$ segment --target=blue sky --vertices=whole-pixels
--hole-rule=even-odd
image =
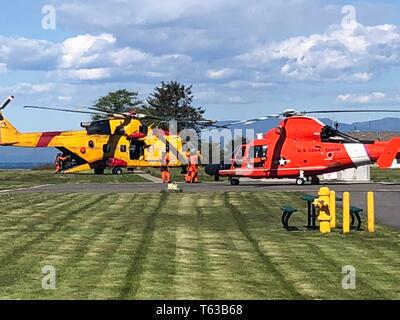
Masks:
[[[6,111],[6,115],[21,131],[72,129],[78,128],[84,116],[21,109],[26,104],[60,107],[90,106],[99,97],[111,90],[123,88],[139,91],[143,99],[162,81],[176,80],[193,85],[197,105],[205,107],[207,117],[214,119],[244,119],[279,112],[286,108],[307,109],[393,107],[400,105],[400,4],[396,1],[339,1],[293,0],[286,1],[224,0],[207,1],[199,0],[120,0],[96,1],[60,0],[16,0],[2,3],[0,26],[0,96],[16,95],[17,99]],[[56,11],[56,30],[42,29],[43,5],[53,5]],[[379,114],[334,116],[336,120],[349,122],[384,117]],[[342,11],[344,5],[352,5],[355,10],[355,22],[351,17],[352,8]],[[349,19],[342,21],[346,15]]]

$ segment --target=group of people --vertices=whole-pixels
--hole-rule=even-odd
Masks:
[[[197,151],[193,150],[192,151],[188,150],[186,154],[187,164],[187,168],[185,178],[185,183],[200,183],[199,170],[199,165],[200,161],[199,156]],[[171,183],[171,175],[169,166],[170,158],[170,154],[168,151],[163,158],[162,163],[160,168],[161,170],[161,175],[162,183]]]

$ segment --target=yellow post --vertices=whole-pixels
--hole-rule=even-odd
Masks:
[[[374,193],[372,192],[368,192],[368,206],[367,204],[368,210],[368,230],[370,233],[374,233],[375,231],[375,214],[374,197]]]
[[[330,208],[331,220],[330,225],[332,229],[336,228],[336,195],[335,191],[331,191],[330,196]]]
[[[331,227],[330,200],[330,196],[331,194],[329,188],[325,187],[322,187],[319,192],[318,194],[319,198],[315,199],[313,203],[316,208],[318,208],[318,218],[320,226],[320,232],[323,233],[327,233],[331,232]]]
[[[343,197],[343,233],[349,233],[350,231],[350,193],[348,192],[344,192]]]

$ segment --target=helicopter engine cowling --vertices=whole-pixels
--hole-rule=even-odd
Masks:
[[[146,137],[146,134],[144,133],[137,132],[135,133],[134,133],[130,135],[129,136],[130,139],[142,139]]]

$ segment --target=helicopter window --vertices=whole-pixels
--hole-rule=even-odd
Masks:
[[[346,134],[345,134],[334,128],[329,126],[326,126],[322,129],[321,134],[321,138],[322,142],[343,143],[361,143],[361,141]]]
[[[262,167],[264,164],[266,160],[267,151],[268,147],[266,146],[255,146],[254,149],[254,166],[257,167]]]
[[[148,126],[141,126],[139,131],[141,132],[139,133],[144,133],[146,136],[148,133]]]
[[[267,146],[255,146],[254,149],[254,157],[257,158],[265,158],[266,156],[267,150]]]
[[[120,146],[120,150],[123,154],[124,153],[127,151],[126,145],[122,145]]]
[[[111,150],[110,145],[106,144],[104,145],[103,146],[103,152],[105,153],[109,153]]]
[[[110,135],[111,133],[110,123],[109,120],[103,120],[101,121],[97,121],[90,123],[86,130],[89,135],[94,134],[99,134]]]

